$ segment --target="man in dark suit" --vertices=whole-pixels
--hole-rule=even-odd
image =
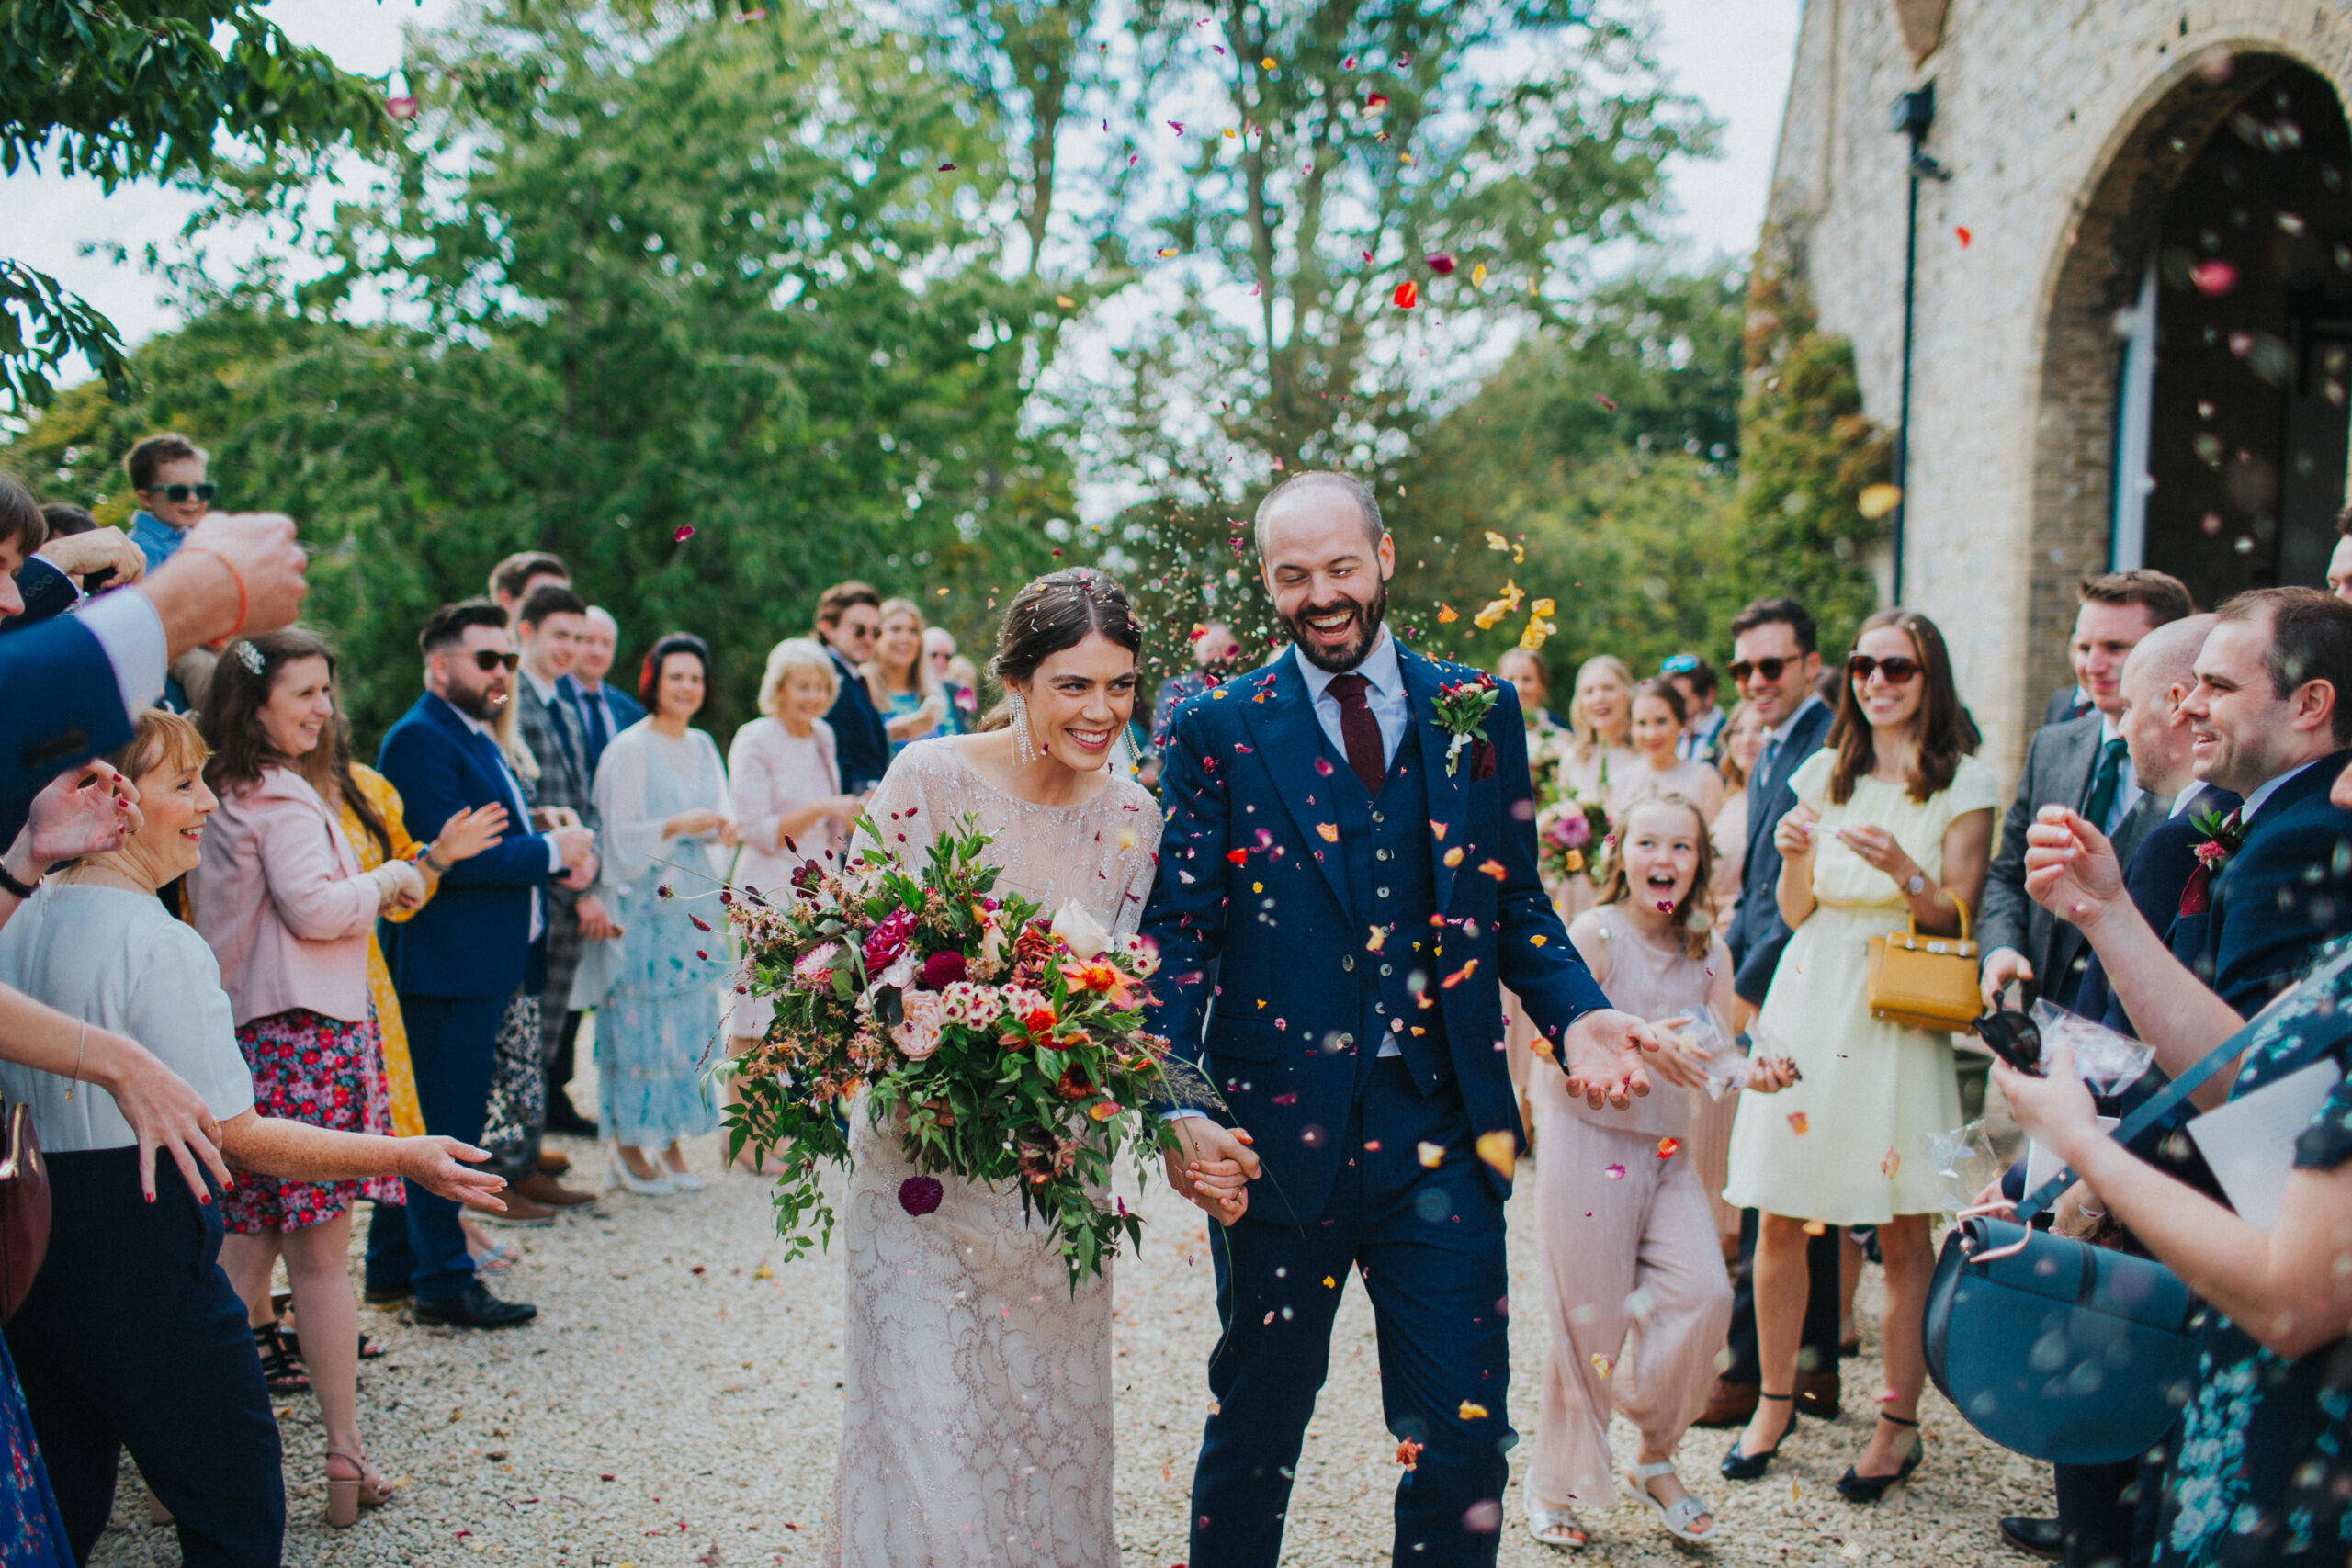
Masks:
[[[835,584],[820,596],[815,616],[815,637],[829,650],[838,675],[839,694],[825,717],[835,737],[837,759],[844,793],[863,795],[879,783],[889,764],[890,746],[886,725],[858,669],[872,655],[879,624],[880,595],[871,585],[855,581]]]
[[[500,1027],[509,998],[543,979],[547,885],[561,874],[584,886],[594,872],[594,834],[582,825],[531,833],[526,795],[497,745],[492,725],[510,698],[513,668],[505,614],[485,600],[442,606],[428,621],[419,641],[425,660],[426,692],[385,736],[377,766],[401,794],[411,830],[428,842],[459,809],[503,805],[512,824],[502,843],[443,871],[436,897],[406,923],[382,923],[379,936],[406,1022],[421,1107],[428,1130],[475,1142],[484,1127]],[[537,1308],[498,1300],[477,1280],[455,1204],[411,1183],[406,1208],[409,1273],[419,1322],[476,1327],[503,1326],[531,1319]],[[368,1289],[376,1300],[396,1292],[397,1245],[371,1230]]]
[[[1762,1005],[1792,932],[1779,913],[1775,891],[1782,861],[1773,839],[1778,824],[1796,802],[1788,782],[1800,765],[1823,746],[1835,716],[1815,690],[1822,670],[1815,622],[1800,604],[1784,596],[1754,601],[1733,620],[1734,659],[1729,670],[1736,688],[1766,728],[1766,740],[1748,782],[1749,827],[1739,902],[1725,938],[1736,967],[1735,987],[1744,1025]],[[1807,1242],[1809,1292],[1795,1398],[1807,1414],[1835,1416],[1841,1393],[1838,1370],[1840,1233],[1833,1226]],[[1713,1385],[1699,1424],[1719,1427],[1745,1425],[1754,1412],[1761,1384],[1751,1275],[1758,1219],[1752,1210],[1742,1214],[1740,1258],[1728,1343],[1730,1359]]]
[[[1208,1371],[1215,1398],[1193,1484],[1191,1561],[1227,1568],[1274,1568],[1298,1458],[1329,1359],[1330,1328],[1347,1280],[1361,1272],[1379,1327],[1383,1396],[1390,1427],[1418,1453],[1395,1495],[1395,1561],[1472,1568],[1496,1562],[1510,1443],[1503,1202],[1522,1131],[1506,1061],[1499,980],[1521,998],[1553,1052],[1535,1071],[1561,1071],[1590,1104],[1645,1090],[1648,1026],[1612,1009],[1568,942],[1537,877],[1529,765],[1516,692],[1506,682],[1476,727],[1451,734],[1435,707],[1442,687],[1487,678],[1403,648],[1383,623],[1395,550],[1369,487],[1336,473],[1295,476],[1261,505],[1256,526],[1267,587],[1293,644],[1268,664],[1183,705],[1172,723],[1164,774],[1170,817],[1144,928],[1161,953],[1149,1019],[1182,1056],[1198,1061],[1255,1144],[1213,1117],[1179,1123],[1199,1157],[1234,1159],[1253,1175],[1245,1212],[1213,1237],[1222,1337]],[[1182,1164],[1170,1155],[1170,1180],[1191,1196]]]
[[[600,830],[578,716],[563,699],[559,683],[572,663],[588,606],[568,584],[547,582],[535,589],[516,610],[515,629],[521,662],[514,701],[518,732],[538,766],[534,807]],[[548,1128],[591,1136],[595,1127],[576,1113],[550,1072],[566,1032],[571,989],[585,940],[608,940],[614,928],[595,893],[572,889],[558,881],[548,887],[547,972],[540,1010],[540,1058],[535,1069],[542,1089],[539,1113],[526,1129],[522,1147],[512,1155],[515,1168],[503,1171],[514,1190],[530,1204],[529,1218],[543,1218],[540,1210],[578,1206],[594,1201],[594,1193],[564,1188],[553,1173],[539,1168],[540,1138]],[[493,1150],[493,1158],[510,1158],[509,1150]]]
[[[2092,712],[2041,728],[2032,738],[1984,887],[1975,930],[1982,959],[1979,982],[1988,1009],[2015,983],[2033,984],[2057,1006],[2071,1005],[2084,962],[2082,934],[2028,898],[2023,888],[2027,833],[2041,807],[2057,804],[2077,810],[2112,839],[2126,862],[2170,804],[2142,786],[2119,727],[2121,671],[2133,648],[2154,629],[2188,617],[2194,607],[2185,585],[2161,571],[2131,570],[2087,577],[2078,584],[2078,610],[2069,650],[2079,688],[2092,703]]]
[[[582,621],[571,666],[558,682],[566,701],[579,719],[582,734],[588,779],[591,784],[605,748],[616,735],[646,716],[644,708],[628,693],[607,680],[616,656],[618,634],[617,621],[607,609],[591,604]]]

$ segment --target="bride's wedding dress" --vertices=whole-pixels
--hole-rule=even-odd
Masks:
[[[916,1218],[899,1204],[899,1183],[918,1173],[893,1133],[872,1126],[862,1100],[852,1115],[853,1166],[843,1208],[847,1277],[843,1434],[823,1560],[850,1568],[1104,1568],[1119,1561],[1113,1510],[1111,1292],[1108,1270],[1071,1292],[1066,1268],[1011,1189],[983,1189],[948,1176],[938,1209]],[[1069,808],[1035,806],[994,789],[965,761],[953,739],[917,742],[898,758],[870,803],[870,813],[905,864],[922,865],[937,833],[970,812],[994,839],[988,856],[1001,871],[999,886],[1035,900],[1047,914],[1074,900],[1122,939],[1136,931],[1152,879],[1161,820],[1151,796],[1118,773],[1092,800]]]

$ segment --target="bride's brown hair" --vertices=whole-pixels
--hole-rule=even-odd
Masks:
[[[1143,637],[1123,588],[1110,575],[1091,567],[1079,567],[1057,571],[1035,580],[1019,592],[1007,607],[989,670],[1001,686],[1032,678],[1045,660],[1097,634],[1131,653],[1139,653]],[[979,728],[990,731],[1009,722],[1008,706],[1001,700]]]

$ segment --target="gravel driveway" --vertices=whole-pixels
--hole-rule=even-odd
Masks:
[[[730,1173],[700,1193],[653,1201],[616,1194],[542,1231],[516,1230],[527,1255],[497,1288],[542,1307],[535,1325],[490,1335],[416,1327],[404,1312],[362,1314],[392,1353],[364,1371],[363,1415],[374,1459],[407,1486],[392,1505],[346,1532],[325,1528],[321,1429],[308,1397],[278,1402],[289,1463],[288,1562],[299,1564],[560,1563],[598,1568],[811,1562],[821,1540],[839,1424],[842,1273],[837,1248],[784,1267],[760,1179]],[[1702,1555],[1724,1563],[2024,1563],[1997,1540],[1996,1515],[2048,1508],[2047,1472],[1978,1439],[1932,1392],[1924,1417],[1929,1450],[1916,1484],[1872,1510],[1847,1505],[1830,1488],[1860,1448],[1876,1368],[1874,1329],[1846,1371],[1848,1416],[1833,1427],[1807,1421],[1768,1481],[1736,1487],[1713,1473],[1730,1434],[1696,1431],[1682,1451],[1686,1476],[1718,1506],[1720,1541]],[[1142,1256],[1118,1263],[1119,1509],[1127,1568],[1164,1568],[1185,1561],[1186,1492],[1207,1396],[1202,1370],[1216,1329],[1201,1216],[1156,1185],[1141,1198],[1150,1226]],[[1386,1562],[1395,1444],[1381,1424],[1370,1314],[1362,1289],[1351,1289],[1338,1320],[1332,1371],[1299,1469],[1286,1562],[1351,1567]],[[1684,1563],[1694,1556],[1630,1506],[1591,1516],[1593,1563]],[[108,1568],[177,1562],[175,1532],[150,1525],[129,1465],[115,1519],[94,1561]],[[1514,1339],[1513,1422],[1531,1442],[1543,1337],[1531,1314]],[[1537,1301],[1532,1182],[1510,1208],[1514,1284],[1522,1301]],[[1517,1486],[1506,1499],[1504,1564],[1561,1563],[1525,1533]],[[597,1164],[593,1145],[556,1139],[584,1169]],[[718,1163],[714,1139],[694,1152],[707,1176]],[[1632,1433],[1616,1426],[1620,1461],[1631,1462]]]

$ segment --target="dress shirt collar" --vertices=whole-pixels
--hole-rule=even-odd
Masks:
[[[1817,694],[1809,694],[1804,703],[1785,720],[1779,726],[1766,732],[1767,744],[1777,744],[1784,741],[1810,710],[1818,707],[1826,707]]]
[[[1392,700],[1403,694],[1401,661],[1396,644],[1385,625],[1353,672],[1363,676],[1379,696]],[[1293,655],[1313,699],[1320,702],[1336,672],[1325,671],[1308,660],[1302,649],[1294,645]]]
[[[2292,769],[2267,781],[2246,796],[2238,812],[2240,824],[2251,824],[2265,804],[2286,784],[2316,764],[2319,759]]]
[[[2176,796],[2167,818],[2179,818],[2209,787],[2204,781],[2192,778]]]
[[[494,729],[490,724],[475,716],[435,693],[436,700],[442,701],[459,722],[477,734],[490,740],[494,747],[498,746],[498,738]]]
[[[557,700],[560,689],[555,682],[543,682],[525,665],[519,665],[517,672],[528,685],[543,705],[552,705]]]

